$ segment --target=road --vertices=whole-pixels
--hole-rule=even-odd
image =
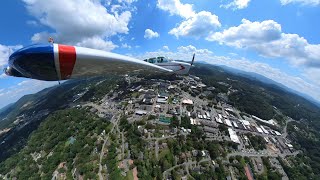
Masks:
[[[99,180],[103,180],[104,179],[102,173],[101,174],[102,168],[102,164],[101,164],[103,156],[104,156],[104,149],[107,142],[109,138],[109,134],[113,132],[118,123],[119,119],[119,117],[117,116],[113,116],[111,120],[111,123],[113,123],[112,129],[110,131],[106,136],[106,138],[104,140],[103,146],[102,146],[100,154],[99,163],[99,170],[98,172]]]
[[[124,134],[122,130],[121,134],[122,140],[122,156],[123,160],[125,157],[125,153],[123,152],[125,151],[124,148],[125,150],[124,143]]]
[[[88,103],[82,106],[91,106],[98,110],[100,112],[107,112],[107,110],[100,106],[100,105],[92,103],[91,101],[90,103]]]
[[[158,155],[159,157],[159,144],[157,139],[155,142],[155,151],[156,159],[159,160]]]
[[[145,139],[148,140],[155,140],[155,155],[157,160],[158,160],[159,152],[159,140],[164,140],[169,138],[173,138],[177,136],[178,135],[170,135],[172,136],[167,136],[156,138],[158,137],[151,138],[149,137]]]
[[[171,136],[157,137],[149,138],[149,137],[145,139],[148,140],[155,140],[159,141],[160,140],[164,140],[169,138],[173,138],[177,136],[178,135],[169,135]]]
[[[293,119],[288,119],[286,122],[285,126],[283,130],[283,135],[282,133],[281,137],[286,138],[287,134],[287,127],[288,123],[294,121]]]
[[[185,166],[187,172],[190,177],[189,171],[189,167],[193,165],[197,165],[197,163],[199,164],[203,162],[210,161],[212,160],[210,158],[206,158],[199,161],[200,162],[194,161],[188,161],[178,165],[176,165],[168,169],[163,172],[163,179],[165,180],[168,174],[174,169],[178,167]]]
[[[271,154],[263,154],[255,153],[241,152],[237,152],[229,153],[226,158],[229,159],[229,157],[234,156],[240,155],[241,156],[256,157],[277,157],[279,156],[283,158],[283,157],[290,156],[296,156],[299,152],[300,151],[296,151],[292,153],[287,153]]]

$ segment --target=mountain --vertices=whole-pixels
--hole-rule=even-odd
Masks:
[[[319,101],[308,95],[292,89],[280,83],[273,80],[262,75],[257,73],[244,71],[226,66],[224,65],[218,65],[216,66],[220,67],[226,71],[233,74],[244,77],[249,79],[254,80],[260,81],[267,84],[275,85],[284,90],[298,95],[306,99],[314,104],[319,107],[320,107],[320,101]],[[200,63],[208,64],[210,63],[202,62]]]
[[[11,108],[13,104],[14,106],[14,103],[13,103],[11,103],[7,105],[0,109],[0,117],[3,116],[4,116],[5,113],[3,112],[9,112],[7,110]],[[0,118],[0,122],[2,119]],[[4,114],[3,115],[3,113],[4,113]]]

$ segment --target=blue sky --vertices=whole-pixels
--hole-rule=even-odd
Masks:
[[[320,24],[318,18],[320,14],[320,0],[271,0],[267,1],[253,0],[222,0],[218,1],[206,0],[102,0],[78,0],[2,0],[0,8],[0,20],[2,24],[0,30],[0,69],[4,68],[11,53],[24,46],[35,43],[46,43],[49,36],[54,37],[56,42],[105,50],[141,58],[159,55],[164,55],[174,59],[190,60],[193,52],[197,52],[197,59],[214,64],[225,65],[243,70],[261,74],[293,89],[309,95],[320,102],[320,44],[319,40]],[[33,93],[58,83],[32,80],[21,78],[6,77],[4,74],[0,74],[0,108],[15,101],[25,94]]]

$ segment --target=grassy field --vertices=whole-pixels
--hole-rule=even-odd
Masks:
[[[133,174],[132,170],[131,170],[127,172],[126,180],[134,180]]]

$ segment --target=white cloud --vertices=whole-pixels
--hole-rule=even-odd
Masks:
[[[131,18],[131,12],[127,10],[121,12],[119,10],[111,15],[101,3],[100,1],[94,0],[84,0],[80,1],[76,0],[70,0],[66,1],[62,0],[49,0],[45,1],[39,0],[24,0],[29,13],[37,19],[41,24],[52,28],[55,32],[50,33],[44,32],[37,33],[32,37],[32,41],[37,42],[46,42],[49,36],[54,37],[55,41],[61,43],[75,44],[79,43],[85,45],[92,44],[87,41],[99,41],[102,46],[98,49],[113,49],[115,46],[110,42],[106,40],[108,37],[121,33],[128,34],[128,24]],[[105,43],[101,43],[102,41],[106,41]],[[110,45],[110,48],[105,46]]]
[[[250,1],[251,0],[233,0],[233,1],[225,5],[223,5],[219,6],[227,9],[230,8],[234,10],[241,9],[243,9],[247,7]]]
[[[90,48],[99,49],[107,51],[110,51],[119,46],[116,45],[112,43],[114,42],[110,41],[104,40],[100,37],[92,37],[90,38],[83,39],[81,42],[76,43],[77,46],[87,47]]]
[[[131,49],[132,47],[126,43],[125,43],[120,46],[123,48]]]
[[[213,53],[213,52],[207,49],[198,49],[195,47],[191,45],[187,45],[189,46],[179,46],[176,51],[161,50],[149,52],[147,52],[142,55],[138,55],[138,57],[136,58],[143,59],[144,59],[152,57],[163,56],[168,57],[171,59],[189,61],[191,61],[193,53],[196,53],[196,59],[197,61],[198,57],[201,57],[201,59],[205,59],[202,57],[208,57],[214,54]]]
[[[195,47],[191,45],[187,45],[189,46],[181,46],[177,48],[178,52],[181,53],[186,53],[184,54],[193,53],[191,54],[196,53],[198,55],[209,55],[213,54],[213,52],[207,49],[198,49]]]
[[[211,32],[212,34],[216,28],[221,26],[218,17],[210,12],[204,11],[202,11],[187,19],[179,24],[178,27],[174,28],[169,31],[169,34],[175,35],[178,39],[179,36],[188,36],[197,38],[204,37],[208,36]]]
[[[320,68],[320,44],[309,44],[306,39],[296,34],[289,34],[283,33],[281,29],[281,25],[276,22],[272,20],[268,20],[260,22],[252,22],[243,18],[242,23],[238,26],[232,27],[221,32],[214,33],[207,38],[207,40],[212,41],[216,41],[222,44],[238,48],[249,49],[253,50],[263,56],[274,58],[283,58],[289,60],[293,65],[298,66],[302,65],[306,67],[315,67]]]
[[[300,4],[305,5],[316,6],[320,5],[320,0],[280,0],[280,1],[282,5],[295,4]]]
[[[307,70],[306,68],[303,74],[303,75],[306,79],[310,79],[313,83],[319,86],[320,86],[320,69],[318,68],[308,68]]]
[[[262,75],[286,86],[294,90],[307,94],[316,99],[320,102],[320,76],[318,76],[318,84],[313,81],[309,82],[310,79],[309,74],[302,75],[302,77],[289,75],[281,70],[273,67],[265,63],[256,62],[243,58],[232,57],[224,56],[216,56],[210,51],[206,49],[198,49],[191,45],[187,46],[181,46],[177,48],[177,51],[160,51],[147,52],[144,54],[137,57],[143,59],[151,57],[160,56],[165,56],[174,59],[184,60],[187,61],[191,61],[192,56],[193,52],[196,52],[196,56],[195,61],[204,61],[211,64],[222,65],[228,66],[234,68],[249,72],[254,72]],[[311,73],[316,73],[320,74],[320,71],[314,72],[316,71],[310,72]]]
[[[195,12],[194,12],[191,4],[183,4],[179,1],[181,0],[158,0],[157,7],[165,11],[170,11],[168,12],[172,15],[177,15],[182,17],[187,18],[191,17],[195,15]]]
[[[9,46],[3,45],[0,44],[0,68],[1,72],[2,70],[8,63],[9,56],[15,51],[23,47],[22,46],[22,45]]]
[[[139,1],[137,0],[118,0],[119,3],[125,3],[129,4]]]
[[[1,101],[0,102],[0,108],[8,104],[16,101],[24,95],[28,94],[32,94],[37,92],[43,89],[57,84],[57,82],[43,81],[35,80],[31,79],[27,79],[15,85],[2,89],[0,96]]]
[[[154,31],[150,29],[146,29],[145,31],[144,38],[149,39],[156,38],[160,36],[157,32],[154,32]]]
[[[178,0],[158,0],[158,5],[157,3],[158,8],[163,9],[161,10],[167,11],[172,15],[178,15],[185,19],[176,27],[170,30],[169,34],[176,36],[177,38],[181,36],[186,36],[198,38],[208,36],[208,34],[213,33],[216,28],[221,26],[217,15],[213,14],[210,12],[206,11],[202,11],[198,13],[196,13],[193,9],[191,4],[183,4]]]
[[[167,46],[163,46],[164,51],[165,50],[169,50],[169,47]]]

